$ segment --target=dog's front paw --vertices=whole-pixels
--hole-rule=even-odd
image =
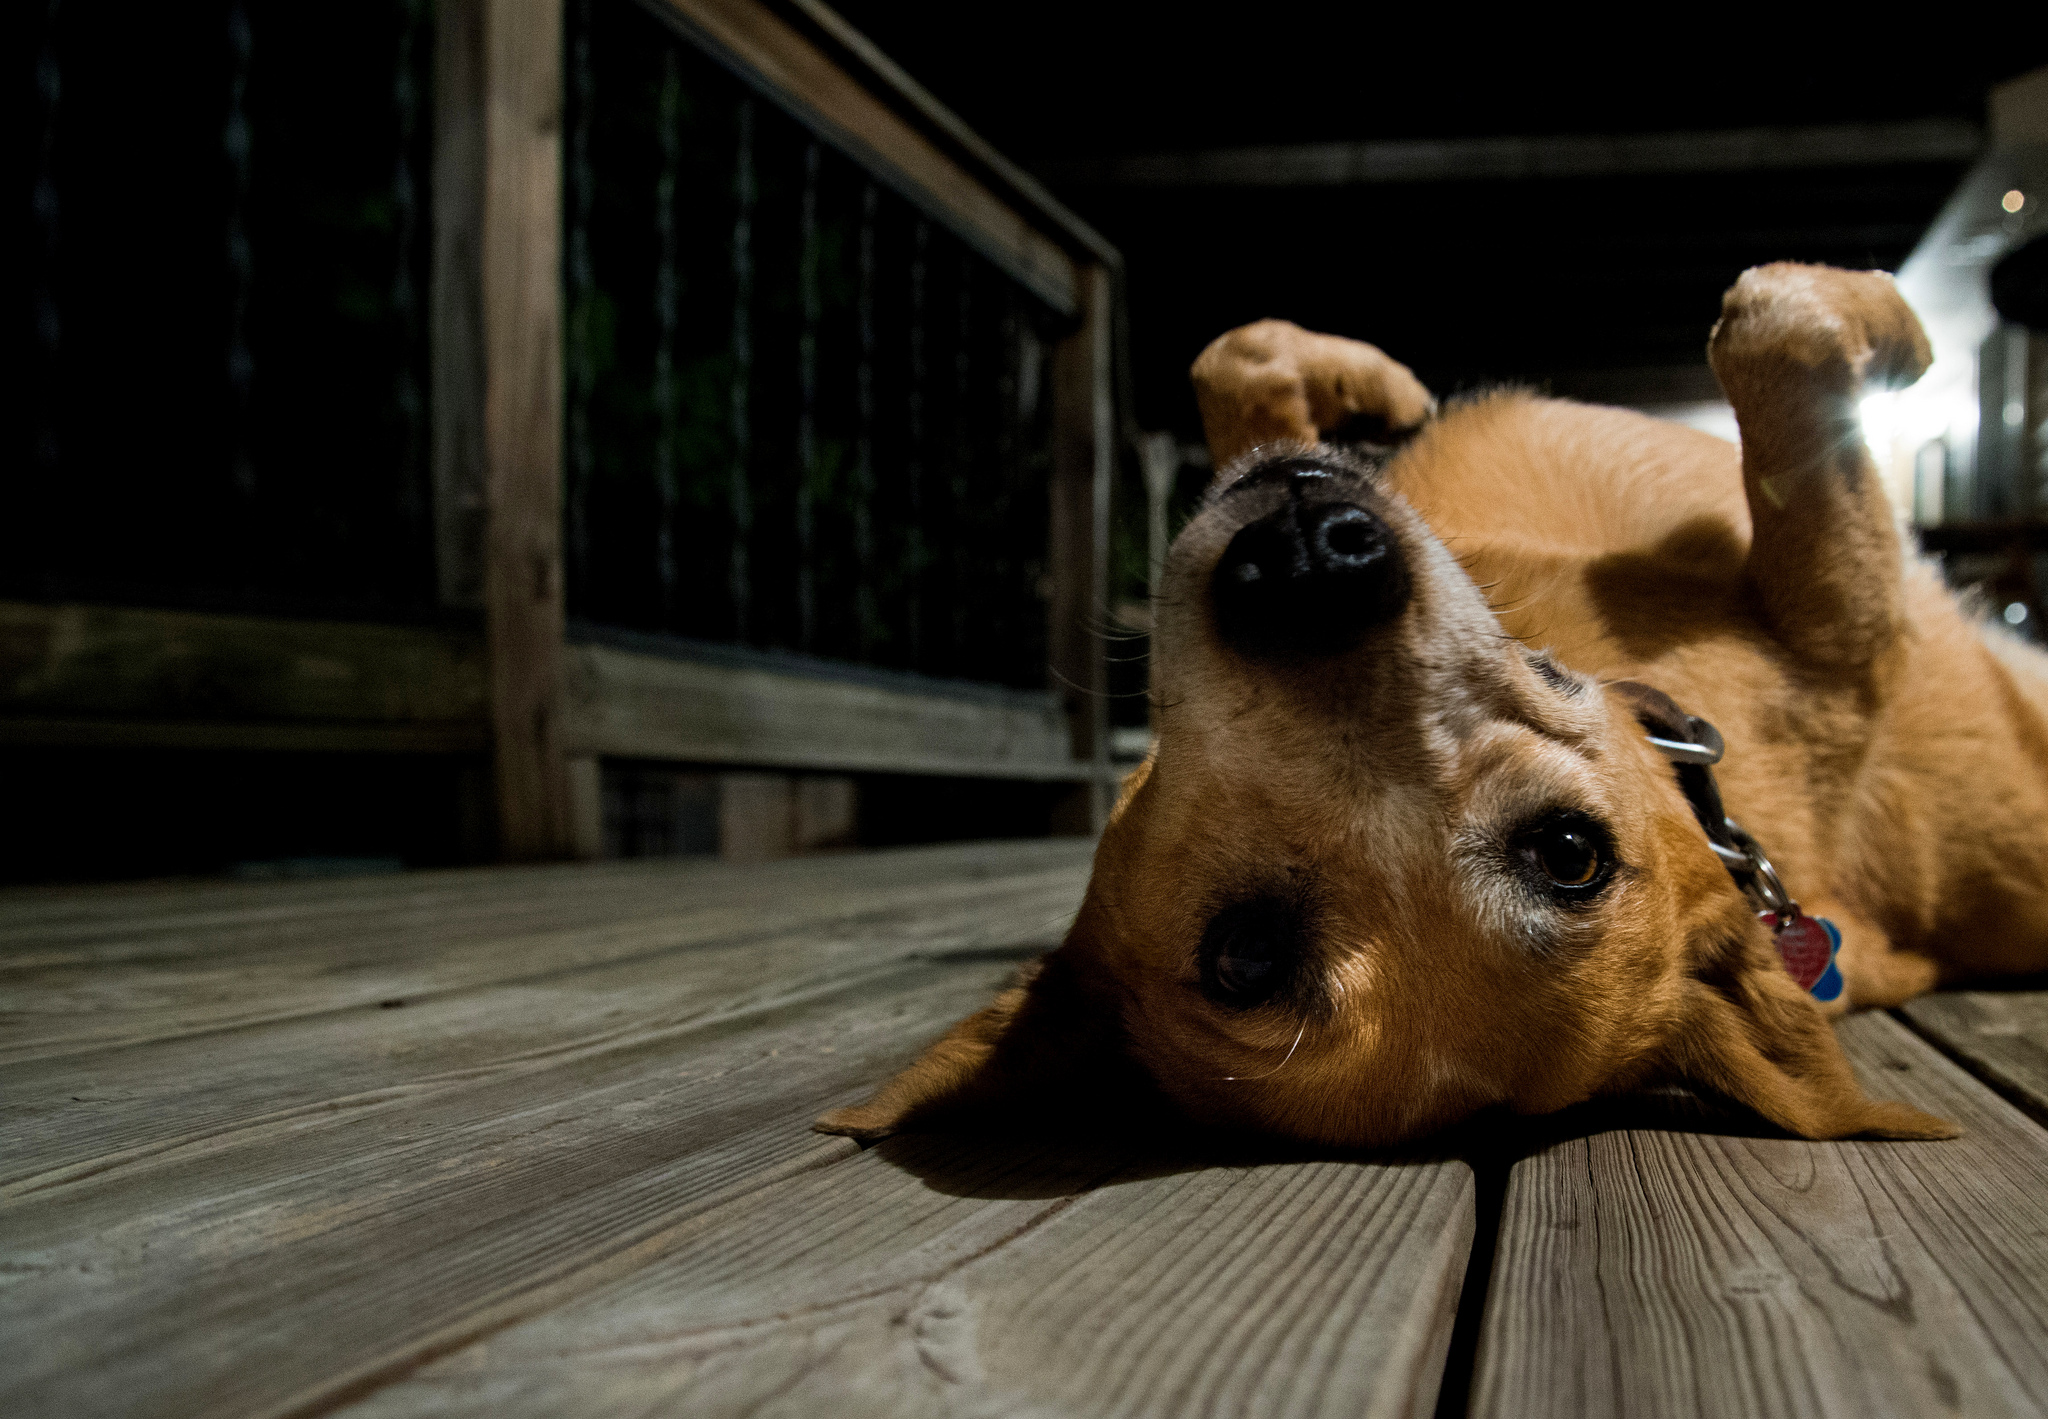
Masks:
[[[1209,344],[1190,370],[1211,452],[1218,468],[1253,447],[1275,443],[1314,444],[1325,441],[1395,441],[1417,428],[1435,408],[1434,398],[1409,370],[1369,343],[1311,332],[1284,320],[1268,319],[1232,330]]]
[[[1815,374],[1852,392],[1857,386],[1897,387],[1913,383],[1932,361],[1931,347],[1919,322],[1887,274],[1779,262],[1746,271],[1724,297],[1722,315],[1710,338],[1709,357],[1715,372],[1732,397],[1739,397],[1740,385],[1781,375],[1788,364]]]

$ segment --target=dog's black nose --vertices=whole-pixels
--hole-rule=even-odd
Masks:
[[[1366,508],[1349,502],[1304,502],[1295,494],[1278,510],[1238,531],[1213,573],[1212,591],[1219,628],[1228,642],[1243,654],[1333,654],[1354,647],[1365,632],[1394,618],[1407,604],[1410,586],[1398,542],[1384,522]]]

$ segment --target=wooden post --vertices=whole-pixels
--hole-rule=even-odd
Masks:
[[[1053,458],[1048,559],[1051,586],[1048,645],[1051,684],[1066,706],[1073,756],[1092,765],[1090,782],[1055,812],[1055,832],[1101,831],[1109,805],[1107,670],[1101,625],[1107,614],[1109,503],[1115,451],[1112,393],[1111,286],[1107,269],[1089,265],[1075,271],[1080,324],[1054,348],[1052,378]]]
[[[562,374],[560,287],[562,40],[561,0],[444,0],[439,9],[436,181],[435,360],[435,465],[443,597],[458,604],[481,600],[488,648],[499,854],[512,861],[567,857],[578,842],[560,738],[564,611],[561,544]]]

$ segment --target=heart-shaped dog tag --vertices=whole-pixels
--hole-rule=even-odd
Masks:
[[[1840,946],[1840,934],[1832,922],[1802,914],[1774,929],[1775,945],[1788,971],[1799,984],[1821,1001],[1832,1001],[1842,993],[1843,981],[1833,959]],[[1761,913],[1761,919],[1768,925],[1774,925],[1775,919],[1772,913]]]

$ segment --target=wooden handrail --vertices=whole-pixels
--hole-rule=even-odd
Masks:
[[[642,0],[643,5],[765,96],[957,234],[968,245],[1065,316],[1077,313],[1075,262],[1059,244],[1033,226],[915,128],[872,95],[814,45],[756,0]]]

